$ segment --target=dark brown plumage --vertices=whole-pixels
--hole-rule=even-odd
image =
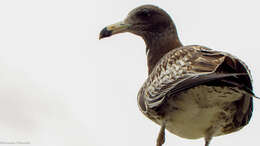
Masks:
[[[203,137],[205,138],[205,146],[208,146],[212,137],[227,134],[239,130],[248,124],[252,114],[253,106],[252,96],[254,96],[253,91],[250,72],[245,64],[237,58],[225,52],[215,51],[205,47],[196,45],[190,46],[183,46],[179,40],[175,26],[169,15],[164,11],[156,6],[148,5],[144,5],[131,11],[125,20],[116,24],[108,26],[101,31],[100,38],[108,37],[114,34],[125,32],[130,32],[142,37],[146,44],[147,59],[149,76],[141,88],[138,94],[138,104],[140,109],[147,117],[162,126],[157,141],[157,146],[161,146],[164,142],[164,129],[181,137],[192,139]]]

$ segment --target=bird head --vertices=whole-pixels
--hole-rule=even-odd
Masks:
[[[128,32],[138,35],[144,38],[147,36],[151,36],[153,34],[158,34],[162,33],[167,30],[171,29],[175,31],[176,31],[175,27],[170,17],[165,11],[158,7],[151,5],[143,5],[132,10],[123,21],[110,25],[104,28],[100,33],[99,39],[105,38],[119,33]]]

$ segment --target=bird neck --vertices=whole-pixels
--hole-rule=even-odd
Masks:
[[[148,65],[148,74],[150,74],[153,70],[158,61],[167,53],[169,52],[169,51],[182,46],[182,45],[178,37],[177,33],[175,29],[171,29],[173,30],[166,31],[163,33],[154,33],[145,35],[143,38],[146,44],[147,63]]]

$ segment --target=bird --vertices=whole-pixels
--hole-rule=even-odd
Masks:
[[[192,45],[184,46],[181,42],[178,35],[175,24],[168,13],[156,5],[142,5],[130,11],[124,20],[114,24],[106,26],[99,34],[99,39],[107,38],[113,35],[125,32],[129,32],[141,37],[144,41],[146,45],[146,49],[148,72],[148,76],[137,94],[138,107],[143,114],[161,127],[156,142],[156,146],[162,146],[165,141],[165,130],[180,137],[188,139],[195,139],[204,138],[205,146],[209,146],[213,137],[229,134],[238,131],[248,124],[252,116],[253,108],[253,98],[257,96],[253,93],[252,81],[252,77],[249,69],[245,63],[240,59],[228,53],[211,49],[207,47],[199,45]]]

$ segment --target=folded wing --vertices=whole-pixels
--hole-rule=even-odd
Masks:
[[[235,86],[240,88],[248,92],[249,97],[253,95],[250,72],[247,67],[242,61],[235,57],[229,54],[222,52],[216,51],[200,46],[187,46],[172,51],[165,55],[158,63],[148,78],[139,92],[138,97],[140,108],[144,113],[148,109],[159,107],[165,99],[177,94],[180,92],[196,86],[202,84],[213,85],[217,85]],[[252,104],[251,98],[248,98],[247,102],[247,106],[244,111],[248,112],[249,103]]]

